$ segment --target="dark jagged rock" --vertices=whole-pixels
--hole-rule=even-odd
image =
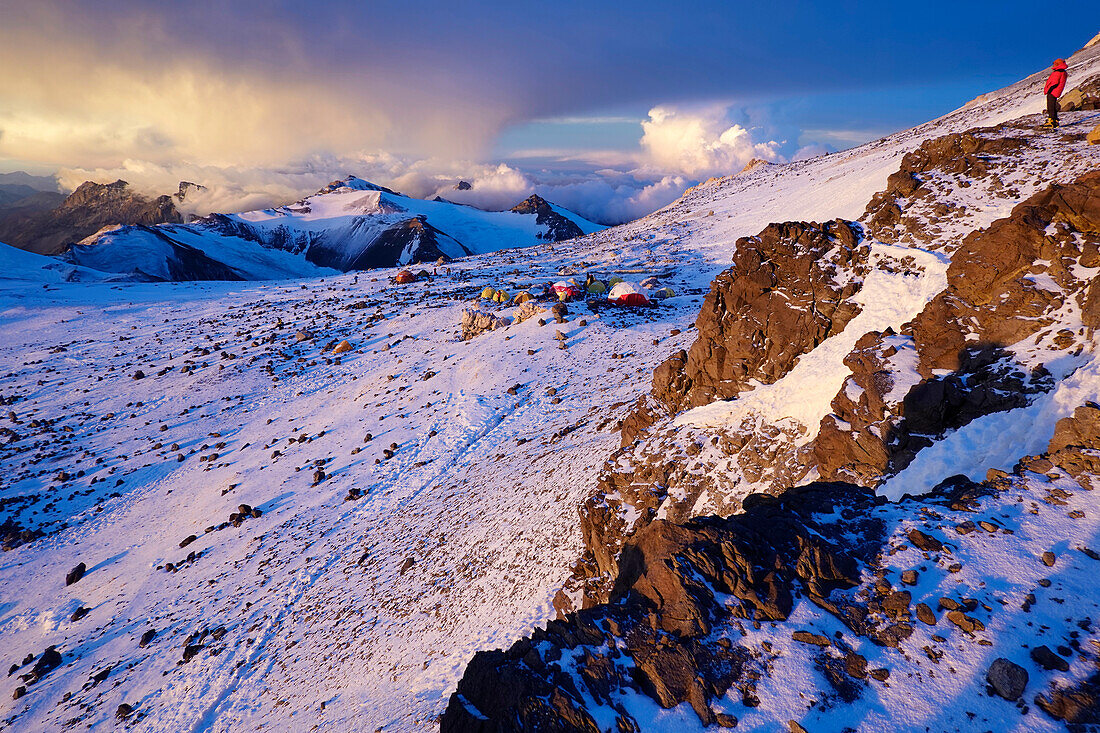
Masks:
[[[744,513],[727,518],[703,517],[677,523],[657,519],[638,532],[623,548],[618,577],[601,603],[553,621],[505,651],[481,652],[473,658],[441,718],[441,731],[593,731],[594,706],[614,713],[620,730],[644,730],[645,722],[632,719],[622,704],[623,698],[642,693],[667,709],[687,702],[705,726],[720,722],[714,703],[737,692],[748,707],[761,704],[755,681],[766,671],[757,648],[743,642],[736,630],[752,622],[758,630],[769,622],[808,649],[801,655],[816,668],[827,687],[820,692],[848,704],[860,697],[869,681],[883,682],[891,678],[888,668],[868,669],[867,658],[848,647],[850,634],[886,648],[902,647],[914,632],[910,619],[912,592],[892,590],[876,569],[888,545],[908,539],[932,551],[940,541],[927,532],[904,528],[904,517],[973,511],[984,498],[997,496],[1000,478],[980,484],[956,477],[943,482],[924,497],[888,506],[868,489],[848,484],[812,484],[775,497],[755,495],[746,500]],[[1091,682],[1073,689],[1053,690],[1035,701],[1048,713],[1065,720],[1094,721],[1098,685]],[[834,638],[800,625],[784,630],[798,597],[808,600],[847,627]],[[1007,659],[998,659],[988,671],[990,691],[1010,701],[1018,700],[1027,686],[1027,672]],[[970,613],[982,613],[977,600],[944,598],[940,601],[950,622],[971,636],[986,627]],[[921,601],[915,613],[925,624],[936,625],[935,613]],[[1093,451],[1100,442],[1076,450]]]
[[[810,649],[802,656],[816,668],[834,699],[848,703],[862,696],[865,684],[891,679],[888,668],[868,669],[867,659],[849,646],[849,633],[886,648],[902,647],[914,632],[910,615],[916,590],[896,590],[887,582],[880,562],[902,543],[910,543],[920,552],[948,555],[952,551],[933,529],[908,526],[910,516],[934,517],[949,529],[1005,490],[1028,490],[1027,471],[1074,464],[1100,450],[1100,406],[1088,404],[1060,422],[1046,454],[1023,459],[1011,475],[999,474],[980,484],[961,476],[948,477],[924,496],[889,506],[870,489],[844,483],[816,483],[774,496],[755,494],[745,499],[743,513],[726,518],[702,517],[676,522],[660,519],[646,524],[623,546],[614,583],[593,606],[567,614],[505,650],[475,655],[441,719],[441,731],[593,731],[593,706],[614,712],[619,730],[642,730],[621,703],[625,696],[644,694],[666,709],[688,702],[704,726],[720,722],[713,703],[737,690],[747,707],[761,704],[755,681],[768,672],[757,648],[741,641],[747,622],[760,629],[770,622]],[[1034,700],[1048,714],[1076,725],[1100,721],[1099,674],[1071,688],[1052,687]],[[1026,669],[1001,657],[988,669],[989,692],[1010,701],[1018,701],[1029,683]],[[807,599],[848,629],[832,638],[802,625],[784,630],[797,598]],[[986,628],[978,599],[940,597],[947,621],[972,638]],[[1031,653],[1040,666],[1062,670],[1063,658],[1040,647]],[[924,624],[937,625],[926,594],[916,605],[916,615]],[[942,653],[925,646],[926,653],[937,664]],[[902,571],[903,582],[916,571]]]
[[[1023,694],[1028,682],[1028,673],[1023,668],[1007,659],[999,658],[993,662],[988,671],[986,679],[993,691],[998,695],[1009,701],[1015,701]]]
[[[547,231],[538,233],[537,237],[544,240],[557,242],[578,237],[584,233],[576,223],[555,211],[549,203],[538,195],[532,195],[509,210],[521,214],[535,214],[537,226],[547,226]]]
[[[72,585],[74,584],[83,578],[86,571],[86,563],[81,562],[66,574],[66,586]]]
[[[52,645],[47,647],[28,674],[21,677],[30,684],[32,684],[41,679],[62,664],[63,658],[59,651]]]
[[[630,687],[668,708],[687,701],[705,726],[719,722],[710,704],[737,683],[748,700],[754,696],[755,678],[747,673],[752,653],[725,638],[712,638],[716,625],[736,618],[781,621],[790,614],[795,593],[806,596],[863,630],[862,615],[846,601],[832,597],[833,591],[853,588],[860,583],[860,567],[872,561],[882,542],[883,522],[865,510],[881,503],[867,490],[844,484],[813,484],[777,497],[749,497],[744,514],[724,519],[705,517],[678,524],[658,519],[637,534],[623,549],[619,575],[603,605],[570,614],[503,652],[481,652],[472,660],[442,719],[441,730],[597,730],[584,707],[585,696],[613,705],[611,691]],[[582,691],[554,660],[568,652],[577,660]],[[839,510],[845,519],[818,521],[817,516],[833,516]],[[610,655],[595,652],[605,645],[614,650]],[[733,599],[720,603],[715,592]],[[847,682],[837,680],[848,695]],[[630,718],[622,709],[624,724]]]
[[[1058,670],[1064,672],[1069,671],[1069,666],[1066,660],[1056,654],[1044,645],[1034,648],[1030,652],[1031,659],[1046,670]]]

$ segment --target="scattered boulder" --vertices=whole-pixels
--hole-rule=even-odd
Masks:
[[[72,585],[82,579],[87,569],[85,563],[81,562],[70,571],[66,576],[66,586]]]
[[[46,676],[47,674],[61,665],[63,661],[62,655],[57,651],[56,646],[51,645],[47,647],[33,667],[29,674],[23,678],[32,683]]]
[[[933,610],[926,603],[918,603],[916,607],[916,617],[922,622],[933,627],[937,623],[937,619]]]
[[[949,621],[966,633],[972,634],[976,631],[984,630],[984,624],[979,620],[965,614],[959,610],[952,610],[947,612],[946,617]]]
[[[1067,672],[1069,668],[1068,662],[1045,646],[1034,647],[1030,652],[1031,659],[1046,670],[1058,670],[1063,672]]]
[[[937,552],[943,549],[943,545],[940,541],[917,529],[913,529],[907,534],[908,538],[913,545],[922,551],[931,552]]]
[[[826,647],[832,645],[828,637],[803,630],[792,632],[792,639],[805,644]]]
[[[1021,697],[1028,683],[1028,673],[1024,668],[1003,657],[995,660],[990,667],[986,676],[989,686],[993,692],[1008,701],[1015,701]]]
[[[468,341],[486,332],[505,327],[511,324],[509,320],[478,309],[468,308],[463,311],[461,323],[462,339]]]
[[[907,617],[909,614],[909,609],[912,596],[909,591],[895,591],[886,596],[882,603],[883,608],[890,616],[896,619]]]
[[[206,646],[202,644],[187,644],[184,648],[181,663],[186,663],[190,661],[202,651]]]
[[[513,318],[515,323],[518,324],[546,312],[544,308],[541,307],[531,300],[522,303],[515,313]]]

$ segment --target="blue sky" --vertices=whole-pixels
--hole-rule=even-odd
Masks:
[[[1071,54],[1100,30],[1100,7],[1094,2],[1061,2],[1053,10],[1033,2],[927,2],[915,4],[856,2],[478,2],[213,2],[0,0],[0,170],[59,171],[64,184],[119,176],[148,189],[174,190],[173,178],[200,179],[219,191],[218,206],[301,193],[323,179],[354,172],[423,196],[465,177],[476,183],[470,202],[496,206],[525,191],[556,192],[566,205],[590,207],[586,214],[609,220],[635,215],[707,175],[731,172],[751,156],[783,159],[841,148],[925,121]]]

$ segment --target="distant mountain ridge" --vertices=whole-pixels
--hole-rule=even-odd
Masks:
[[[490,212],[440,199],[430,201],[409,197],[353,175],[324,186],[316,194],[283,206],[234,214],[211,214],[183,225],[181,220],[139,221],[99,231],[64,250],[63,258],[70,263],[115,273],[128,273],[160,279],[261,279],[316,275],[328,271],[348,271],[421,263],[582,236],[605,228],[534,195],[507,211]],[[163,220],[172,215],[171,197],[161,197]]]
[[[11,185],[23,185],[38,191],[56,193],[60,193],[61,189],[57,177],[52,175],[46,176],[35,175],[21,170],[7,173],[0,173],[0,187]]]
[[[176,207],[172,196],[165,195],[150,199],[134,191],[126,181],[118,180],[108,184],[85,182],[65,198],[61,194],[37,193],[23,199],[33,205],[11,208],[6,215],[0,214],[0,241],[39,254],[56,255],[64,252],[69,244],[94,234],[105,226],[121,224],[139,224],[182,223],[183,217]]]

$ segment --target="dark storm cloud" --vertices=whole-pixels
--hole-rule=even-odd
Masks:
[[[619,148],[647,164],[646,186],[663,180],[663,173],[696,177],[735,166],[743,156],[783,138],[811,147],[828,141],[774,133],[792,126],[775,119],[757,127],[714,111],[730,103],[758,105],[849,90],[930,87],[950,81],[1017,78],[1044,66],[1051,55],[1068,55],[1097,30],[1093,3],[1062,2],[1059,16],[1076,20],[1057,33],[1035,33],[1033,4],[933,2],[907,6],[875,2],[555,2],[261,1],[216,2],[0,0],[0,159],[78,169],[83,174],[127,172],[128,179],[172,178],[179,168],[230,170],[241,181],[250,168],[270,177],[317,160],[349,162],[386,154],[413,161],[452,161],[431,174],[436,177],[472,163],[485,164],[501,131],[534,120],[628,111],[633,117],[658,108],[668,124],[639,130]],[[908,122],[877,105],[853,104],[832,112],[829,127],[836,135]],[[699,155],[720,143],[719,156]],[[683,111],[694,106],[706,108],[702,116]],[[573,192],[597,188],[588,179]],[[965,101],[951,99],[938,112]]]

